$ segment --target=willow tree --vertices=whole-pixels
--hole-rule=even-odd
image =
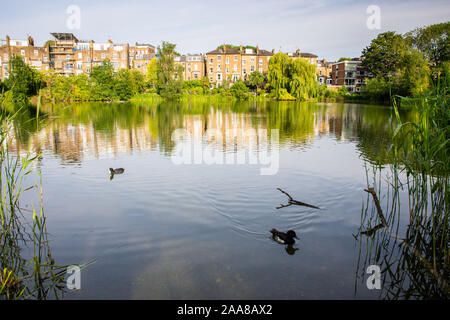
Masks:
[[[300,100],[305,100],[317,97],[319,88],[315,73],[315,66],[302,59],[293,59],[283,53],[277,53],[269,60],[268,73],[268,77],[269,83],[273,90],[273,96],[277,99],[286,99],[290,98]]]
[[[282,90],[287,88],[289,82],[288,71],[289,64],[291,59],[286,54],[282,53],[277,53],[270,58],[268,66],[268,72],[267,74],[269,83],[274,92],[274,97],[278,99],[280,97]]]
[[[158,58],[157,69],[158,89],[158,93],[163,97],[169,99],[176,99],[182,96],[182,76],[183,66],[175,64],[174,57],[177,54],[175,50],[176,45],[168,42],[163,41],[161,47],[158,47]]]
[[[297,59],[295,60],[291,59],[288,70],[289,72],[289,93],[293,96],[298,100],[306,100],[317,97],[319,89],[319,85],[316,78],[315,66],[307,61],[302,59]]]

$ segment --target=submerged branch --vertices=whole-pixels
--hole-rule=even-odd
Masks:
[[[373,198],[377,211],[379,217],[381,221],[383,226],[387,227],[388,225],[384,217],[379,201],[376,193],[374,189],[374,188],[370,187],[372,188],[366,189],[363,190],[371,194]]]
[[[319,207],[312,205],[299,201],[293,199],[292,196],[280,188],[278,188],[276,189],[283,193],[289,198],[288,203],[287,205],[282,205],[282,204],[278,207],[276,208],[278,209],[290,206],[291,205],[295,205],[304,206],[316,209],[320,209]]]

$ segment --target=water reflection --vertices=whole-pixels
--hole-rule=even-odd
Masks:
[[[59,156],[63,163],[80,163],[85,159],[105,157],[116,157],[122,154],[130,154],[135,151],[159,150],[162,154],[170,155],[175,146],[171,136],[175,129],[183,128],[200,139],[208,130],[221,132],[224,138],[221,148],[224,153],[235,152],[249,147],[248,140],[243,137],[247,129],[255,129],[258,135],[257,146],[263,148],[261,142],[266,141],[271,129],[280,129],[280,147],[297,148],[306,148],[315,140],[325,135],[333,137],[337,141],[347,140],[356,142],[363,158],[375,162],[379,161],[384,162],[383,156],[390,140],[390,126],[386,119],[391,110],[385,108],[372,106],[305,103],[281,102],[267,102],[263,103],[241,103],[215,105],[207,103],[193,105],[189,103],[161,103],[156,105],[142,106],[125,103],[87,103],[68,106],[50,105],[42,106],[44,125],[36,125],[35,111],[29,109],[16,120],[14,129],[16,140],[14,147],[19,151],[26,150],[29,142],[37,152],[41,147]]]
[[[390,136],[389,108],[375,106],[284,102],[248,103],[240,104],[180,103],[165,103],[150,105],[135,105],[128,103],[94,103],[65,106],[43,106],[39,122],[33,118],[36,110],[30,109],[14,125],[15,140],[13,146],[20,153],[30,148],[44,152],[42,163],[47,209],[56,239],[53,243],[58,256],[65,261],[99,260],[85,275],[86,288],[79,295],[84,298],[237,298],[316,298],[353,298],[355,252],[351,232],[359,222],[361,201],[359,196],[364,178],[362,165],[365,161],[389,163],[384,156]],[[279,129],[280,172],[273,176],[262,176],[249,165],[219,167],[206,165],[176,166],[169,160],[178,146],[172,139],[172,133],[179,128],[185,129],[200,144],[226,155],[235,155],[248,149],[267,150],[271,129]],[[282,230],[295,230],[301,239],[298,245],[279,245],[270,239],[267,232],[274,226]],[[126,174],[112,177],[112,184],[106,176],[108,168],[126,167]],[[222,142],[204,137],[208,130],[220,132],[223,136]],[[250,129],[256,133],[255,146],[244,136]],[[277,191],[277,187],[287,190],[295,199],[286,203],[286,196]],[[362,292],[361,297],[372,298],[372,293]],[[296,205],[300,200],[307,202],[308,206]],[[279,203],[285,203],[282,210],[275,209]],[[277,270],[273,268],[272,260],[278,262]],[[409,118],[412,114],[406,113],[402,117]]]

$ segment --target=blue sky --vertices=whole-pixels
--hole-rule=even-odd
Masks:
[[[290,52],[298,48],[302,51],[314,53],[331,61],[343,56],[359,56],[362,50],[378,33],[390,30],[403,33],[417,27],[443,22],[450,20],[450,0],[415,1],[397,1],[303,0],[225,0],[141,1],[135,0],[123,1],[113,0],[87,1],[83,0],[35,1],[2,1],[0,12],[0,39],[7,34],[12,38],[21,39],[31,34],[38,46],[51,38],[49,32],[72,32],[80,39],[101,42],[111,38],[114,42],[142,42],[157,45],[163,40],[176,43],[179,53],[204,53],[213,49],[222,43],[259,45],[262,49]],[[371,4],[380,6],[381,11],[381,30],[369,30],[366,26],[368,15],[365,10]],[[80,29],[71,30],[65,25],[69,16],[66,12],[69,5],[78,5],[81,11],[81,22]]]

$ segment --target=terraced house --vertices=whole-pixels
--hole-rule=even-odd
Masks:
[[[183,80],[199,80],[205,76],[205,57],[201,54],[189,54],[185,55],[179,56],[174,57],[175,63],[183,67]]]
[[[131,48],[128,43],[115,43],[111,40],[104,42],[98,43],[92,40],[88,41],[79,40],[76,36],[71,33],[50,33],[54,38],[43,47],[35,47],[33,38],[30,37],[26,40],[11,40],[8,35],[5,40],[0,40],[0,79],[8,78],[9,58],[15,54],[21,56],[27,64],[40,71],[53,69],[58,73],[62,75],[81,74],[89,74],[94,66],[100,65],[105,59],[110,61],[116,71],[123,68],[128,69],[136,69],[146,74],[147,66],[155,55],[155,47],[149,44],[137,44]]]
[[[8,35],[5,39],[0,40],[0,79],[3,80],[9,76],[9,60],[13,55],[17,55],[23,58],[24,62],[31,66],[33,68],[40,71],[48,70],[50,66],[49,65],[50,60],[49,55],[49,47],[35,47],[33,38],[29,36],[26,40],[19,40],[11,39]]]
[[[211,51],[206,54],[206,71],[211,83],[220,86],[224,80],[235,82],[239,80],[246,80],[249,74],[255,71],[266,73],[268,69],[268,65],[270,58],[274,53],[274,51],[260,50],[257,45],[256,48],[243,48],[242,45],[238,48],[230,48],[224,45],[212,51]]]
[[[129,68],[141,71],[143,73],[147,73],[147,66],[150,62],[155,56],[155,46],[148,44],[142,44],[136,43],[135,46],[129,47]]]

